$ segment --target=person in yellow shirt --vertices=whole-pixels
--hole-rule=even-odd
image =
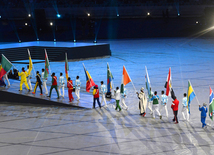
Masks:
[[[22,88],[23,82],[30,93],[30,91],[29,87],[27,83],[27,78],[26,78],[28,75],[27,71],[26,73],[23,66],[21,74],[20,72],[18,72],[18,76],[21,76],[20,89],[19,91],[22,91]]]

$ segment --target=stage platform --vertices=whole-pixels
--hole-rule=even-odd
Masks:
[[[0,87],[0,102],[6,102],[27,104],[49,105],[58,106],[75,107],[79,108],[92,109],[93,107],[93,97],[92,93],[86,93],[82,92],[80,95],[81,98],[78,102],[76,99],[75,93],[73,92],[74,101],[71,103],[69,102],[68,93],[67,89],[65,89],[65,94],[64,98],[60,97],[60,99],[57,99],[57,94],[54,88],[52,92],[51,98],[48,98],[43,91],[43,95],[40,95],[40,90],[41,89],[37,88],[36,94],[32,94],[32,91],[30,92],[29,93],[27,89],[26,90],[24,85],[23,84],[23,89],[20,93],[19,88],[20,81],[16,80],[13,80],[9,79],[11,84],[11,86],[9,87]],[[116,100],[110,99],[106,99],[107,103],[108,104],[112,103]],[[34,90],[34,85],[36,85],[32,83],[32,87]],[[51,87],[47,86],[49,92],[50,89],[50,88]],[[96,104],[96,109],[98,106],[98,104]]]
[[[32,59],[43,60],[45,59],[44,50],[45,49],[47,50],[48,56],[50,61],[64,61],[65,59],[65,53],[67,52],[68,59],[80,59],[106,56],[110,56],[111,55],[110,44],[104,43],[85,43],[77,42],[79,43],[69,42],[63,42],[43,41],[32,41],[34,42],[13,43],[4,44],[0,44],[0,54],[4,54],[10,61],[27,60],[28,58],[27,49],[29,49],[30,50]]]

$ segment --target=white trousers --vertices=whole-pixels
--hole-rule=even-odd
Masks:
[[[6,73],[3,77],[4,79],[4,83],[6,79],[7,81],[8,86],[10,86],[10,83],[7,75]]]
[[[102,94],[101,106],[104,101],[105,105],[106,107],[107,105],[105,97],[105,94]]]
[[[60,96],[64,97],[64,86],[60,86],[60,84],[58,89],[59,93],[59,97]],[[62,96],[61,94],[61,90],[60,90],[62,87]]]
[[[28,85],[30,90],[32,90],[32,87],[30,77],[28,77],[27,80]]]
[[[189,115],[187,107],[183,107],[182,110],[183,119],[189,121]],[[185,118],[185,114],[186,112],[186,116]],[[187,118],[186,119],[186,117],[187,117]]]
[[[123,106],[125,110],[126,109],[129,107],[125,104],[125,98],[121,98],[122,108]]]
[[[48,81],[44,81],[43,84],[42,89],[43,91],[45,87],[45,92],[46,90],[45,94],[48,95],[48,91],[46,83]]]
[[[164,108],[166,112],[166,116],[168,117],[168,113],[167,104],[165,105],[166,104],[162,105],[161,103],[160,108],[160,114],[162,112],[163,108]]]
[[[75,95],[77,96],[77,100],[81,99],[80,98],[80,89],[75,89]]]
[[[155,118],[155,110],[157,112],[158,116],[162,116],[161,115],[159,111],[159,104],[153,104],[153,108],[152,106],[153,110],[153,118]]]
[[[149,101],[148,103],[148,107],[151,113],[153,111],[152,108],[152,103],[153,105],[152,101]]]

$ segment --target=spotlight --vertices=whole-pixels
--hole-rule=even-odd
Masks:
[[[25,26],[29,25],[27,24],[29,23],[25,23]]]
[[[148,11],[147,16],[150,16],[150,12],[149,13]]]
[[[54,42],[56,42],[56,39],[54,39]]]
[[[53,26],[53,22],[50,22],[50,26]]]
[[[75,43],[76,43],[76,40],[72,41]]]
[[[96,39],[95,41],[94,39],[93,43],[97,43]]]
[[[90,13],[88,13],[87,15],[89,18],[90,14]]]
[[[117,17],[119,17],[119,14],[117,14]]]
[[[37,38],[37,41],[39,41],[39,38]]]
[[[19,40],[19,43],[21,43],[21,40]]]
[[[31,14],[28,14],[28,17],[31,17]]]
[[[1,19],[1,15],[0,17]]]
[[[60,18],[62,16],[59,14],[57,14],[57,17]]]
[[[178,13],[178,16],[180,16],[180,13]]]
[[[196,25],[197,24],[200,22],[196,21]]]

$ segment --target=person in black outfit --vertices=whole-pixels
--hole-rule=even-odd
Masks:
[[[13,78],[19,80],[18,71],[17,69],[13,69],[14,75],[13,73]]]
[[[41,84],[42,86],[41,75],[40,76],[39,71],[35,72],[37,73],[36,78],[37,79],[34,89],[35,90],[31,93],[34,94],[35,94],[37,87],[39,86],[41,94],[39,95],[43,95],[42,89]]]

